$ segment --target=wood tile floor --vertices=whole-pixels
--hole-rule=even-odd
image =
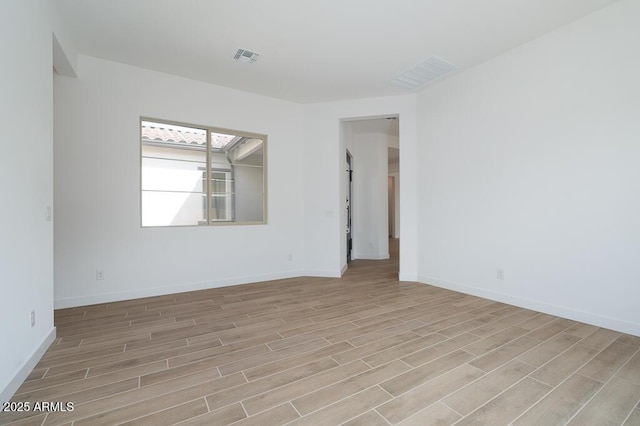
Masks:
[[[58,337],[12,400],[21,401],[74,402],[73,412],[0,413],[0,422],[24,425],[113,425],[117,424],[252,425],[452,425],[640,425],[640,338],[512,306],[416,283],[398,282],[396,261],[354,261],[342,279],[300,278],[192,292],[55,311]]]

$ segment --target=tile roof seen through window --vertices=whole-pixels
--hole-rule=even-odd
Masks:
[[[206,131],[202,129],[192,128],[161,123],[142,121],[141,126],[141,134],[143,141],[166,143],[189,144],[189,145],[206,146]]]
[[[239,137],[235,135],[231,135],[218,133],[213,133],[212,131],[211,136],[211,145],[212,149],[222,149],[226,147],[226,145],[230,143]]]
[[[142,132],[142,140],[152,142],[163,142],[194,145],[201,146],[206,146],[207,142],[207,134],[206,130],[160,123],[155,123],[147,121],[143,121],[141,126]]]
[[[183,144],[204,147],[206,146],[206,130],[162,123],[142,121],[141,126],[141,134],[143,142],[175,144]],[[236,135],[211,132],[211,147],[215,150],[222,150],[230,143],[236,140],[245,139]]]

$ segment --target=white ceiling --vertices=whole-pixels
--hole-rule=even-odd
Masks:
[[[392,77],[435,54],[464,69],[475,65],[608,4],[615,0],[362,0],[56,0],[55,4],[71,41],[78,53],[102,58],[269,96],[304,103],[381,96],[410,93],[387,83]],[[239,47],[261,54],[255,64],[239,64],[232,58]]]

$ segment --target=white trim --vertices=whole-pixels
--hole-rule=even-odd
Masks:
[[[54,302],[55,309],[60,309],[94,304],[120,301],[162,295],[230,286],[282,279],[295,278],[306,275],[301,271],[290,271],[288,272],[240,277],[232,278],[216,281],[185,283],[159,287],[154,287],[131,291],[127,291],[112,293],[104,293],[95,295],[56,299]]]
[[[341,278],[348,269],[348,263],[345,263],[342,268],[340,276]]]
[[[315,277],[336,278],[340,278],[341,274],[339,270],[334,271],[326,270],[308,270],[304,272],[303,276]]]
[[[418,282],[418,276],[415,274],[413,274],[399,273],[399,281],[412,282]]]
[[[500,302],[557,316],[633,335],[640,336],[640,323],[636,323],[573,309],[568,307],[551,304],[542,301],[518,297],[458,283],[450,282],[426,276],[419,276],[418,281],[423,284],[431,285]]]
[[[356,253],[352,255],[354,260],[358,259],[365,260],[383,260],[390,259],[390,256],[387,252],[387,254],[358,254]]]
[[[49,333],[31,355],[29,358],[27,358],[20,368],[6,386],[0,393],[0,402],[4,402],[9,401],[26,379],[40,360],[46,351],[56,338],[56,329],[54,326]]]
[[[281,279],[296,278],[307,276],[311,277],[340,278],[346,269],[346,265],[342,271],[320,270],[309,270],[303,271],[297,270],[280,273],[238,277],[216,281],[199,282],[178,284],[174,285],[113,293],[106,293],[88,296],[84,296],[58,299],[54,300],[54,308],[59,309],[103,303],[105,303],[184,292],[202,290],[237,285],[248,284]]]

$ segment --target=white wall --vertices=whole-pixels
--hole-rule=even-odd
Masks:
[[[141,148],[143,157],[141,164],[141,187],[144,191],[141,196],[141,222],[142,226],[196,225],[201,221],[206,221],[206,205],[203,201],[202,195],[204,183],[202,170],[206,170],[206,151],[191,150],[145,145]],[[199,195],[186,192],[198,191]],[[218,155],[213,154],[212,163]],[[168,190],[177,192],[158,192]]]
[[[262,201],[263,183],[263,169],[260,167],[236,165],[234,169],[234,173],[236,200],[236,221],[241,222],[259,222],[263,220],[263,205]]]
[[[394,204],[393,208],[395,212],[394,217],[394,233],[393,238],[400,238],[400,171],[396,172],[390,172],[389,176],[394,178],[394,193],[395,195],[394,200]]]
[[[303,188],[304,163],[299,160],[303,157],[302,106],[295,104],[102,60],[81,56],[78,60],[78,79],[55,77],[55,206],[57,210],[55,229],[55,307],[64,307],[285,277],[302,275],[304,250],[303,229],[304,223]],[[268,224],[212,227],[140,228],[140,159],[139,120],[140,116],[240,130],[268,135]],[[104,270],[104,280],[96,281],[96,269]]]
[[[395,191],[394,205],[390,208],[394,208],[394,229],[393,238],[399,238],[400,236],[400,170],[398,161],[390,161],[388,165],[388,172],[389,176],[394,178],[394,193]],[[399,138],[395,137],[391,137],[388,139],[389,143],[389,155],[392,150],[399,149]]]
[[[419,273],[421,282],[431,283],[640,335],[640,78],[640,2],[623,0],[484,64],[445,81],[421,93],[418,98],[420,183],[419,198],[420,222]],[[497,280],[497,268],[504,268],[505,280]]]
[[[0,402],[8,400],[55,337],[53,322],[53,223],[45,220],[47,206],[53,206],[52,101],[52,37],[51,6],[48,1],[30,1],[12,0],[3,2],[0,16],[2,64],[0,70],[0,126],[2,130],[0,148],[0,188],[2,199],[0,211],[0,327]],[[31,329],[30,316],[32,310],[36,310],[36,325]]]
[[[403,195],[400,210],[402,227],[400,241],[400,279],[417,281],[417,219],[416,106],[416,96],[412,95],[333,102],[305,105],[305,156],[308,160],[305,166],[305,271],[314,275],[339,276],[346,266],[346,241],[345,237],[346,217],[346,174],[342,172],[345,156],[347,135],[341,131],[340,120],[352,118],[384,116],[400,114],[400,160],[403,176],[401,190]]]
[[[389,259],[388,230],[388,174],[387,170],[388,136],[384,134],[354,134],[346,143],[347,147],[353,156],[352,215],[353,259]],[[343,124],[348,126],[349,122]]]

